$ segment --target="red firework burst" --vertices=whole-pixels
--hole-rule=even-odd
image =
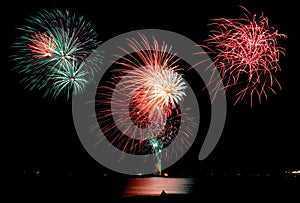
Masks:
[[[46,33],[42,33],[38,31],[31,36],[31,39],[29,39],[32,44],[28,44],[28,45],[30,48],[31,52],[35,54],[34,57],[37,58],[41,58],[52,57],[52,55],[56,47],[56,45],[54,41],[50,35],[49,37]]]
[[[281,86],[275,75],[275,73],[281,70],[279,64],[279,55],[284,55],[284,48],[277,46],[277,38],[280,37],[286,38],[285,34],[279,34],[277,30],[273,27],[269,26],[268,18],[265,17],[263,13],[260,17],[251,14],[246,8],[242,7],[245,17],[236,19],[217,18],[211,20],[212,22],[208,25],[216,28],[211,31],[204,47],[209,49],[214,56],[213,60],[215,67],[210,66],[208,67],[212,72],[210,83],[208,85],[214,85],[213,91],[214,97],[222,86],[223,83],[225,90],[234,86],[236,91],[235,95],[236,99],[234,105],[238,102],[244,99],[246,95],[250,95],[250,102],[251,106],[255,95],[256,95],[260,104],[263,96],[267,99],[267,92],[273,92],[275,95],[277,89],[281,90]],[[222,81],[216,81],[216,74],[220,74]]]

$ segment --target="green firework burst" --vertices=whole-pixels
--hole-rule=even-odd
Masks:
[[[99,65],[102,61],[102,57],[100,53],[96,53],[96,49],[101,42],[97,40],[98,35],[93,28],[90,21],[85,21],[82,16],[78,17],[67,10],[63,11],[56,9],[51,10],[43,10],[35,15],[26,20],[27,24],[17,29],[24,34],[18,38],[16,43],[12,47],[16,50],[16,54],[12,56],[12,60],[16,62],[16,70],[25,76],[21,82],[25,84],[25,88],[30,91],[34,89],[45,89],[44,96],[51,95],[54,99],[62,93],[66,94],[68,99],[73,94],[78,94],[83,92],[86,86],[93,82],[93,76],[100,69]],[[92,53],[94,57],[89,57]]]

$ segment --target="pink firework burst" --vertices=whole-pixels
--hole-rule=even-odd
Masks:
[[[268,18],[262,13],[260,17],[251,14],[246,8],[242,7],[245,17],[243,18],[232,19],[220,18],[212,19],[209,25],[216,28],[211,31],[204,47],[209,49],[214,56],[213,60],[215,67],[210,66],[206,69],[213,71],[209,85],[214,85],[213,92],[215,97],[221,88],[223,83],[225,90],[234,86],[234,96],[236,97],[234,105],[238,102],[244,99],[246,95],[250,95],[250,103],[252,107],[253,99],[256,95],[260,104],[263,97],[267,99],[268,92],[272,92],[276,95],[276,90],[281,90],[281,86],[275,74],[280,70],[279,59],[280,55],[285,55],[284,48],[277,46],[277,37],[287,38],[285,34],[279,34],[277,30],[269,25]],[[216,81],[216,74],[220,74],[222,81]]]

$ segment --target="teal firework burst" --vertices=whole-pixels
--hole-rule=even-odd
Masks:
[[[78,94],[83,92],[86,86],[93,82],[93,76],[99,70],[102,59],[101,54],[94,52],[100,43],[97,39],[98,35],[93,28],[90,21],[85,21],[83,17],[78,17],[67,10],[63,11],[56,9],[51,10],[44,10],[26,20],[27,24],[17,29],[24,33],[13,46],[17,53],[11,57],[16,63],[15,69],[24,75],[22,82],[25,83],[25,88],[29,90],[38,89],[45,89],[44,96],[51,95],[54,99],[62,93],[66,94],[68,99],[73,94]],[[93,57],[88,57],[93,53]]]
[[[84,71],[85,64],[84,62],[79,64],[72,60],[72,64],[68,63],[64,63],[60,64],[60,68],[54,71],[53,75],[51,76],[54,80],[53,84],[53,97],[56,98],[60,93],[64,92],[67,96],[68,100],[70,97],[70,93],[77,94],[83,93],[85,88],[89,83],[89,82],[86,78],[89,73],[85,70]]]

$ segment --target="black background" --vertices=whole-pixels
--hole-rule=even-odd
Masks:
[[[300,148],[298,124],[299,98],[298,78],[299,68],[298,58],[299,48],[299,42],[296,30],[298,26],[295,1],[279,1],[263,0],[241,1],[187,1],[169,2],[142,1],[135,3],[121,2],[87,1],[44,1],[8,2],[2,8],[1,18],[3,23],[1,31],[1,54],[7,62],[1,68],[2,92],[1,99],[4,104],[1,125],[3,125],[1,136],[5,139],[2,143],[4,151],[3,155],[8,162],[4,167],[14,176],[100,176],[104,173],[115,175],[121,175],[103,167],[97,162],[85,151],[78,138],[73,124],[71,102],[61,98],[56,101],[46,98],[42,98],[42,93],[38,91],[29,92],[24,89],[24,85],[20,83],[21,77],[16,71],[12,71],[13,65],[7,57],[14,52],[9,48],[22,33],[14,29],[25,24],[25,19],[44,8],[49,9],[55,8],[66,9],[79,15],[83,15],[85,19],[91,20],[96,30],[99,34],[99,40],[104,41],[125,32],[141,29],[162,29],[176,32],[185,36],[200,44],[207,38],[209,19],[217,17],[234,18],[243,17],[242,10],[239,5],[245,6],[250,12],[259,14],[263,11],[268,18],[269,24],[288,36],[288,40],[280,40],[280,45],[286,48],[286,57],[281,57],[280,63],[282,71],[277,74],[283,89],[277,96],[270,94],[269,98],[260,104],[256,101],[251,109],[247,99],[233,108],[233,102],[228,95],[228,114],[223,134],[217,146],[207,159],[201,162],[197,159],[201,141],[197,142],[182,160],[166,170],[171,174],[177,175],[181,173],[192,175],[211,173],[262,173],[281,174],[285,170],[295,170],[300,168]]]

